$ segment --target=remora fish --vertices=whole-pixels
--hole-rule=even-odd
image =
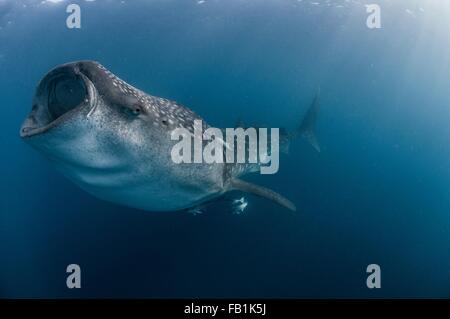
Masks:
[[[100,64],[93,61],[79,61],[58,66],[45,75],[37,87],[31,111],[21,127],[20,134],[24,140],[46,156],[62,173],[86,191],[101,199],[132,207],[153,211],[172,211],[192,208],[213,200],[232,190],[239,190],[267,198],[291,210],[295,210],[294,204],[272,190],[243,181],[237,178],[255,169],[235,169],[241,164],[175,164],[170,157],[173,144],[169,136],[176,127],[183,127],[193,131],[194,120],[203,120],[191,110],[173,101],[149,95],[124,82]],[[312,131],[319,105],[317,96],[298,130],[280,137],[287,142],[297,135],[302,135],[319,151],[319,146]]]

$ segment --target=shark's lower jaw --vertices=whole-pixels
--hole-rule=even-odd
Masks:
[[[37,89],[33,104],[32,110],[22,125],[20,132],[21,138],[27,138],[44,133],[74,116],[79,112],[93,108],[96,102],[96,92],[94,86],[88,78],[76,68],[72,66],[63,66],[53,70],[46,75],[40,83]]]

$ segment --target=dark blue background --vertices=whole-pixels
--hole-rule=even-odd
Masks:
[[[416,1],[382,1],[382,30],[369,30],[365,24],[367,14],[362,4],[342,1],[279,1],[208,1],[199,5],[196,1],[78,1],[82,9],[82,30],[68,30],[65,25],[67,1],[59,4],[0,0],[0,81],[1,129],[0,297],[450,297],[450,192],[449,104],[450,46],[448,40],[450,13],[448,4]],[[289,156],[281,157],[280,172],[273,176],[251,176],[247,179],[274,189],[296,202],[299,212],[295,215],[265,200],[248,196],[249,205],[244,215],[232,215],[229,207],[219,202],[199,217],[180,212],[166,213],[145,212],[118,206],[95,199],[58,174],[45,159],[19,139],[18,130],[30,107],[36,83],[51,67],[78,59],[96,59],[126,81],[151,94],[177,100],[193,109],[216,127],[232,126],[240,116],[247,124],[296,127],[320,85],[322,107],[316,130],[324,152],[318,154],[301,139],[294,142]],[[82,290],[68,290],[65,285],[67,264],[78,263],[82,270]],[[366,289],[366,265],[378,263],[382,270],[382,288],[377,291]]]

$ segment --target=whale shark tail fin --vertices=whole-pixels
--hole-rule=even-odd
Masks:
[[[300,136],[306,140],[317,152],[320,152],[321,150],[320,146],[315,134],[315,127],[318,114],[320,106],[320,89],[319,89],[306,113],[303,118],[302,122],[300,124],[296,129],[292,130],[280,129],[280,151],[287,154],[289,153],[289,149],[292,141]]]
[[[303,119],[301,124],[296,133],[304,138],[317,152],[321,152],[320,146],[316,137],[315,132],[315,126],[320,106],[320,88],[311,105],[307,111]]]
[[[230,186],[230,190],[238,190],[253,194],[270,200],[292,211],[296,211],[296,206],[289,200],[276,192],[264,187],[254,184],[239,179],[233,178],[235,179],[231,179]]]

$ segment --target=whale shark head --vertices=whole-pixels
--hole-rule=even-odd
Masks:
[[[84,63],[82,64],[67,64],[56,68],[49,72],[40,82],[36,91],[31,112],[25,120],[21,128],[20,133],[22,138],[32,141],[36,136],[51,134],[53,129],[63,126],[81,116],[85,116],[96,107],[97,103],[98,92],[94,84],[88,77],[86,73],[81,70],[81,66],[87,67],[89,64]]]
[[[27,142],[53,160],[80,166],[111,165],[120,160],[127,159],[129,163],[134,158],[142,158],[143,152],[159,147],[161,143],[170,141],[170,133],[176,126],[184,124],[167,110],[166,100],[150,96],[121,80],[97,62],[89,61],[81,61],[62,65],[52,70],[40,81],[35,94],[31,111],[24,121],[20,130],[21,137]]]
[[[176,128],[181,127],[192,129],[194,120],[200,118],[194,112],[173,101],[147,94],[133,87],[117,77],[100,64],[93,61],[79,61],[58,66],[46,74],[37,86],[31,109],[20,129],[20,135],[24,141],[36,149],[54,164],[55,168],[82,188],[97,197],[129,206],[152,210],[171,210],[186,206],[193,201],[198,201],[209,189],[201,192],[185,186],[184,182],[193,180],[191,172],[183,166],[175,164],[171,159],[171,150],[175,142],[171,138],[171,132]],[[218,167],[216,176],[222,176]],[[194,174],[199,171],[192,167]],[[173,194],[179,194],[176,199]],[[212,175],[208,169],[208,175]]]
[[[170,159],[170,150],[173,143],[170,138],[171,131],[177,127],[187,125],[195,115],[192,111],[164,99],[148,95],[121,80],[97,62],[89,61],[82,61],[65,64],[57,67],[45,75],[38,85],[32,104],[32,109],[21,126],[20,137],[54,163],[56,168],[81,187],[101,197],[107,197],[97,194],[115,187],[132,190],[132,186],[147,183],[161,172],[167,172],[169,166],[174,165]],[[115,197],[122,196],[115,193]]]
[[[65,64],[55,68],[45,75],[38,85],[34,98],[31,112],[22,125],[20,133],[21,137],[30,138],[40,135],[48,134],[55,128],[66,125],[76,118],[81,116],[85,117],[91,115],[97,107],[108,107],[110,111],[114,110],[114,120],[125,121],[129,123],[137,118],[144,119],[152,123],[156,121],[155,117],[159,117],[161,111],[157,109],[159,100],[164,99],[156,99],[131,86],[117,77],[97,62],[91,61],[83,61]],[[168,130],[170,125],[162,125]],[[165,124],[164,119],[160,119]]]

